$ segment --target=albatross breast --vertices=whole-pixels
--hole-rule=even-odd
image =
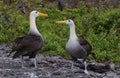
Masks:
[[[87,52],[85,50],[80,44],[78,39],[76,40],[69,39],[66,45],[66,51],[71,55],[74,57],[79,58],[83,58],[87,56]]]

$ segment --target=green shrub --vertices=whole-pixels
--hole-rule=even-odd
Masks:
[[[69,37],[69,27],[66,25],[59,25],[55,23],[55,21],[62,20],[71,19],[75,22],[76,28],[76,32],[79,38],[82,36],[90,42],[93,47],[93,53],[94,51],[97,57],[96,60],[99,61],[103,62],[109,60],[114,61],[112,62],[120,63],[120,56],[119,58],[120,52],[120,41],[119,37],[115,35],[116,28],[120,27],[119,25],[120,23],[120,9],[111,9],[105,12],[99,12],[95,10],[95,9],[90,12],[84,7],[80,7],[73,9],[66,9],[62,11],[62,12],[54,8],[55,9],[37,8],[35,7],[37,10],[48,14],[49,16],[48,18],[44,18],[38,17],[36,21],[38,30],[40,31],[44,38],[45,42],[44,47],[41,52],[42,53],[46,55],[59,55],[69,58],[69,55],[66,53],[65,48],[66,43]],[[9,22],[6,23],[2,21],[3,19],[1,16],[0,21],[0,30],[1,28],[0,35],[0,42],[11,42],[17,37],[22,36],[27,34],[29,30],[29,14],[23,15],[20,14],[20,11],[16,11],[14,10],[16,5],[16,3],[14,3],[10,6],[4,6],[4,8],[3,8],[0,6],[1,11],[2,9],[1,13],[5,13],[8,17],[9,18]],[[88,57],[88,59],[93,59],[90,57]]]

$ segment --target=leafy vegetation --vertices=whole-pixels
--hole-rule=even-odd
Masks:
[[[43,36],[45,41],[44,48],[42,49],[42,53],[46,55],[59,55],[69,58],[68,54],[65,51],[65,45],[69,37],[69,27],[66,25],[59,25],[54,22],[60,20],[72,19],[74,20],[76,27],[76,32],[79,38],[81,38],[83,37],[89,41],[93,47],[93,53],[94,51],[97,57],[96,60],[99,61],[103,62],[109,60],[110,60],[116,63],[120,63],[120,35],[118,36],[116,36],[116,28],[120,28],[119,23],[120,25],[120,9],[112,9],[112,8],[106,11],[105,10],[101,11],[102,10],[99,11],[94,8],[89,11],[88,10],[90,9],[88,9],[83,6],[77,8],[71,9],[67,9],[67,8],[62,11],[60,11],[56,8],[46,9],[48,8],[41,8],[37,6],[38,7],[34,7],[36,10],[46,13],[49,15],[49,18],[42,18],[38,17],[36,23],[37,21],[37,26],[39,30]],[[0,30],[1,28],[0,35],[0,41],[1,43],[6,42],[11,42],[17,37],[22,36],[27,34],[29,30],[29,13],[25,14],[21,14],[21,11],[19,10],[16,11],[15,8],[17,7],[15,7],[17,3],[15,2],[13,3],[9,6],[3,5],[1,1],[0,2],[1,6],[0,7],[0,12],[1,16],[0,20]],[[88,57],[88,59],[92,59],[92,57]],[[31,10],[33,10],[33,8],[32,8]]]

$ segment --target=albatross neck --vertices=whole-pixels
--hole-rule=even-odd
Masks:
[[[36,18],[31,16],[30,17],[30,28],[29,33],[31,34],[40,35],[41,37],[41,35],[38,30],[36,26]]]
[[[71,25],[70,26],[70,35],[69,39],[78,39],[77,34],[76,36],[75,25],[73,24]]]

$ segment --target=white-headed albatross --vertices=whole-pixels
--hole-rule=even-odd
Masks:
[[[73,61],[77,61],[77,59],[83,59],[84,64],[85,66],[85,70],[83,71],[87,74],[88,74],[86,60],[87,56],[91,53],[92,47],[87,41],[87,40],[82,39],[84,40],[79,40],[76,34],[75,29],[75,25],[73,21],[74,20],[69,19],[68,20],[62,21],[58,21],[55,23],[63,24],[67,24],[70,28],[70,34],[69,39],[66,45],[66,50],[68,53],[69,55],[70,53],[70,57],[71,56]],[[72,66],[73,68],[73,63]]]
[[[13,58],[21,57],[22,61],[22,67],[24,67],[23,62],[23,56],[29,56],[29,58],[34,58],[34,66],[37,67],[36,62],[36,57],[35,59],[38,50],[40,50],[43,46],[44,42],[43,38],[41,34],[38,30],[36,26],[36,17],[41,16],[42,17],[46,17],[49,15],[42,13],[41,13],[37,11],[32,11],[30,14],[30,27],[28,35],[26,35],[22,37],[16,38],[14,41],[12,46],[12,50],[9,55],[12,53],[14,53],[12,58],[15,59]]]

